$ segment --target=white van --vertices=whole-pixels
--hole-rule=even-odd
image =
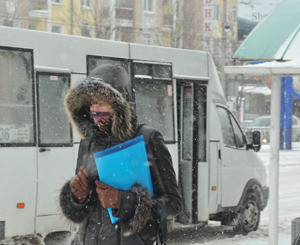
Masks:
[[[258,150],[260,145],[259,137],[254,137],[254,144],[249,144],[238,122],[228,108],[212,58],[208,53],[204,52],[118,42],[19,29],[0,27],[0,173],[0,240],[12,236],[38,233],[44,235],[51,232],[71,229],[69,224],[60,213],[57,202],[59,191],[65,181],[74,175],[80,138],[71,128],[62,104],[62,99],[67,89],[82,80],[95,66],[105,63],[119,64],[126,68],[131,76],[139,121],[155,127],[162,132],[173,159],[174,168],[176,172],[184,203],[184,212],[179,216],[178,221],[188,224],[201,222],[205,224],[210,220],[220,220],[223,224],[234,225],[239,232],[246,233],[257,229],[261,210],[267,205],[268,191],[264,167],[253,149]]]

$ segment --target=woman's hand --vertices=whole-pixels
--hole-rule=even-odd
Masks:
[[[96,185],[96,191],[98,195],[99,200],[101,204],[104,208],[118,208],[119,200],[119,190],[102,182],[101,182],[98,180],[95,181]]]
[[[89,193],[90,187],[89,173],[88,172],[82,165],[79,169],[79,172],[74,176],[70,182],[70,187],[73,195],[76,199],[78,202],[83,203],[87,197]]]

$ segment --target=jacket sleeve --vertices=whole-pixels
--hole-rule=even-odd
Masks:
[[[59,200],[59,205],[62,211],[66,218],[75,223],[80,223],[84,221],[84,220],[87,216],[93,203],[94,197],[93,189],[92,185],[90,189],[89,195],[85,201],[85,202],[81,203],[77,202],[77,201],[73,195],[69,184],[70,182],[71,181],[67,181],[60,191]],[[85,148],[86,148],[82,141],[81,141],[79,149],[77,162],[76,173],[77,175],[80,165],[81,167],[84,163],[83,159],[84,160],[82,156],[84,156]]]
[[[172,159],[170,154],[164,142],[163,137],[159,131],[155,131],[151,135],[149,145],[152,151],[153,158],[152,160],[151,173],[154,191],[155,193],[155,204],[153,208],[154,216],[158,217],[160,220],[172,218],[176,216],[181,212],[182,208],[182,204],[181,199],[178,188],[175,172],[173,168]]]
[[[171,156],[164,142],[162,135],[157,131],[153,131],[150,137],[149,143],[149,147],[151,147],[151,152],[147,150],[153,187],[155,195],[151,198],[148,190],[142,187],[137,183],[127,191],[120,191],[119,196],[119,209],[116,216],[121,218],[124,232],[136,233],[143,229],[150,219],[158,222],[166,218],[172,218],[179,214],[182,208],[182,205],[174,170],[172,164]]]

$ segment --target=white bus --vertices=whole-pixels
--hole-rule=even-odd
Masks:
[[[31,234],[47,234],[51,232],[69,230],[69,224],[62,216],[58,207],[58,193],[63,184],[74,175],[80,138],[71,128],[62,104],[62,99],[67,89],[82,80],[97,65],[105,63],[119,64],[128,70],[132,80],[138,118],[141,123],[145,123],[161,131],[172,155],[175,170],[184,202],[184,212],[179,216],[178,221],[188,224],[218,220],[224,224],[233,225],[244,233],[258,229],[260,211],[267,205],[268,191],[264,167],[254,151],[259,148],[259,142],[249,143],[237,120],[228,108],[212,58],[208,53],[204,52],[119,42],[3,27],[0,27],[0,200],[0,240],[11,236]]]

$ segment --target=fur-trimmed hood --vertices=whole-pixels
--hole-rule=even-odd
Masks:
[[[136,117],[132,101],[131,84],[128,75],[125,69],[119,66],[106,64],[108,65],[101,65],[95,68],[83,82],[76,87],[69,90],[66,95],[64,102],[70,121],[80,134],[82,138],[88,137],[98,130],[89,114],[89,109],[92,101],[97,103],[101,101],[109,104],[113,108],[112,123],[112,130],[111,128],[112,135],[122,142],[133,138]]]

